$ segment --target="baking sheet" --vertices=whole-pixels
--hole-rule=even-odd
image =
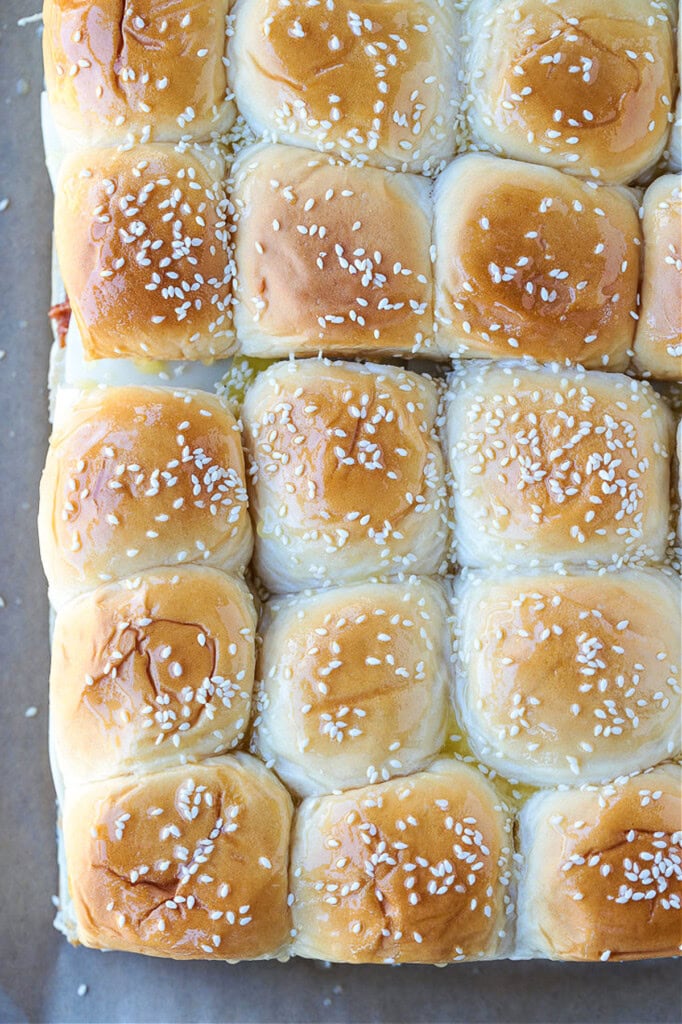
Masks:
[[[47,681],[49,664],[46,589],[39,563],[35,523],[38,481],[48,437],[46,388],[50,334],[45,314],[50,292],[51,195],[43,161],[39,116],[41,76],[39,25],[17,26],[18,19],[35,13],[40,0],[0,0],[0,241],[0,406],[4,419],[0,452],[0,596],[0,682],[3,698],[0,713],[0,914],[0,1022],[185,1022],[439,1022],[669,1022],[681,1018],[680,967],[673,961],[620,964],[570,965],[533,961],[427,967],[331,967],[304,961],[226,965],[218,963],[179,963],[71,948],[52,926],[57,875],[54,837],[54,795],[47,759]]]

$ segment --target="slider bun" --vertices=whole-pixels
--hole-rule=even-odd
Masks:
[[[437,348],[457,355],[508,358],[523,354],[544,362],[567,361],[595,368],[626,369],[634,333],[638,283],[640,231],[633,198],[626,190],[593,187],[553,169],[474,153],[455,160],[437,182],[435,210]]]
[[[135,578],[105,585],[66,604],[57,615],[53,640],[50,685],[51,723],[58,763],[67,785],[119,774],[148,772],[232,749],[243,739],[248,725],[254,674],[256,617],[251,596],[243,582],[207,567],[190,566],[144,572]]]
[[[291,882],[295,936],[292,952],[301,956],[348,963],[445,962],[493,957],[503,954],[512,850],[511,819],[500,798],[480,772],[454,760],[439,760],[428,771],[339,795],[310,798],[299,807],[295,821],[291,859]]]
[[[456,55],[457,19],[451,5],[434,0],[337,0],[332,4],[311,4],[304,0],[238,0],[235,6],[235,32],[230,44],[231,75],[238,106],[251,126],[261,134],[275,135],[282,142],[317,148],[393,169],[432,173],[443,160],[455,152],[456,140],[459,62]]]
[[[680,752],[681,591],[678,579],[654,570],[627,571],[566,577],[552,574],[492,578],[470,577],[458,594],[459,668],[457,686],[458,715],[474,753],[504,775],[535,786],[603,780],[646,767]],[[651,629],[653,608],[657,627]]]
[[[682,178],[678,175],[667,175],[657,179],[646,191],[643,204],[644,254],[644,269],[641,293],[641,305],[635,340],[635,361],[638,369],[645,376],[669,380],[682,380],[682,247],[680,226],[682,219]]]
[[[51,106],[63,139],[70,145],[111,144],[131,139],[173,141],[188,137],[201,138],[227,130],[234,120],[235,108],[229,97],[225,61],[228,0],[183,0],[179,4],[150,0],[124,4],[119,0],[45,0],[43,11],[43,51],[46,83]]]
[[[77,924],[76,939],[84,945],[180,959],[238,960],[274,956],[283,951],[289,937],[287,866],[292,803],[284,787],[256,760],[241,753],[198,765],[182,766],[136,778],[123,778],[67,789],[63,813],[63,830],[68,872],[68,890]]]
[[[463,565],[545,564],[593,564],[623,560],[661,560],[665,554],[670,515],[669,480],[673,433],[672,414],[648,384],[619,375],[560,368],[479,362],[451,375],[446,432],[453,476],[457,557]]]
[[[472,39],[469,76],[472,99],[470,117],[474,140],[503,155],[552,166],[573,173],[615,183],[630,182],[659,159],[667,140],[675,78],[671,4],[641,0],[609,0],[608,4],[585,0],[475,0],[469,11],[469,33]]]
[[[41,484],[39,527],[42,558],[53,604],[59,606],[68,598],[105,582],[128,577],[145,569],[195,562],[230,571],[241,571],[248,563],[251,550],[251,530],[247,509],[244,462],[238,427],[231,413],[213,396],[201,391],[129,386],[78,392],[63,390],[59,393],[54,427]]]
[[[256,536],[255,569],[265,585],[275,594],[350,582],[376,575],[411,573],[427,575],[438,571],[444,555],[446,500],[441,449],[434,429],[439,397],[433,380],[395,367],[312,360],[278,363],[259,375],[247,393],[242,412],[245,445],[250,463],[250,491]]]
[[[323,351],[341,354],[411,353],[430,354],[432,328],[431,209],[429,181],[413,175],[398,175],[377,169],[350,166],[333,157],[275,144],[246,151],[239,159],[233,196],[238,219],[236,253],[239,273],[235,319],[243,353],[267,357]]]
[[[527,802],[521,814],[521,849],[525,864],[519,896],[519,947],[516,954],[566,960],[628,960],[679,955],[682,944],[682,835],[680,814],[681,788],[680,766],[669,764],[630,778],[621,778],[607,787],[538,793]]]
[[[56,188],[55,236],[61,272],[88,359],[123,357],[154,360],[209,359],[229,354],[234,344],[231,316],[231,281],[234,271],[228,251],[228,200],[221,180],[225,174],[224,161],[215,150],[146,145],[120,150],[95,149],[76,153],[64,160]]]
[[[362,583],[270,602],[261,629],[263,641],[259,665],[260,693],[256,737],[257,750],[294,792],[304,795],[362,785],[417,770],[439,751],[444,741],[448,711],[449,673],[448,612],[442,589],[429,580],[413,578],[401,583]]]

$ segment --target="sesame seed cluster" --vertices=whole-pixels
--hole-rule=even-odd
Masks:
[[[674,426],[682,368],[680,180],[674,164],[675,16],[667,0],[501,0],[182,0],[47,0],[44,41],[48,99],[60,140],[54,234],[71,321],[65,343],[85,356],[79,387],[58,386],[51,443],[41,487],[40,548],[56,615],[50,681],[52,755],[60,804],[63,872],[59,924],[73,942],[182,959],[239,960],[293,955],[348,963],[448,963],[513,956],[596,961],[678,955],[682,949],[681,690],[682,599],[676,518],[682,425]],[[234,355],[218,391],[152,383]],[[93,386],[87,366],[117,360],[119,387]]]

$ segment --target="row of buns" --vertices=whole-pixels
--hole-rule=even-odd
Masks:
[[[225,754],[246,742],[299,798],[360,786],[421,770],[453,741],[514,783],[534,786],[602,782],[680,755],[681,596],[679,579],[668,570],[646,569],[603,572],[467,573],[454,587],[421,576],[359,583],[269,600],[261,610],[258,643],[253,599],[242,582],[213,568],[191,566],[147,571],[80,596],[59,609],[55,624],[50,686],[52,744],[61,777],[67,787],[120,775],[152,772]],[[648,629],[652,607],[656,608],[657,630]]]
[[[155,567],[198,564],[238,573],[247,568],[253,547],[255,573],[272,593],[283,593],[399,574],[433,575],[452,565],[548,567],[662,563],[675,536],[671,518],[672,460],[675,442],[672,412],[650,385],[621,375],[516,363],[471,362],[452,372],[444,396],[437,380],[398,367],[312,360],[278,362],[256,376],[242,406],[243,445],[240,424],[219,397],[188,389],[141,387],[61,389],[42,485],[39,527],[43,560],[54,606],[92,587]]]
[[[180,5],[140,3],[121,8],[117,0],[100,0],[86,5],[47,0],[44,11],[44,60],[50,102],[66,146],[168,142],[240,135],[234,124],[239,111],[254,134],[390,169],[434,173],[467,144],[605,181],[630,182],[655,165],[665,150],[673,117],[677,83],[675,32],[677,9],[672,0],[611,0],[607,10],[599,0],[480,0],[456,4],[441,0],[331,0],[323,5],[300,0],[196,0]]]
[[[473,152],[455,159],[433,184],[421,176],[347,164],[338,157],[266,142],[243,151],[231,167],[216,146],[153,144],[79,151],[64,159],[56,185],[55,240],[66,294],[70,300],[76,334],[68,343],[82,344],[86,359],[211,360],[239,351],[252,358],[315,354],[448,358],[531,358],[619,371],[633,363],[641,375],[674,380],[682,378],[679,227],[682,204],[679,175],[659,177],[645,193],[638,218],[638,198],[632,190],[583,181],[554,169]]]
[[[604,780],[675,755],[679,747],[680,592],[678,582],[665,563],[670,535],[672,415],[649,385],[618,375],[476,363],[451,377],[444,401],[430,378],[392,367],[310,361],[278,363],[258,376],[243,404],[245,461],[236,420],[218,398],[196,391],[132,387],[61,393],[41,491],[40,532],[43,559],[57,615],[52,670],[53,737],[62,776],[72,783],[226,753],[246,738],[257,674],[255,749],[299,795],[373,782],[418,769],[443,748],[451,709],[450,583],[423,578],[445,574],[455,559],[469,568],[455,585],[456,710],[473,752],[505,775],[535,785]],[[260,668],[255,672],[255,604],[239,577],[246,570],[255,537],[254,570],[273,597],[262,610]],[[657,608],[659,627],[654,636],[646,631],[651,605]]]
[[[568,960],[623,960],[679,954],[682,859],[680,820],[680,767],[669,763],[645,773],[624,776],[607,785],[543,791],[529,798],[521,812],[518,833],[513,806],[478,769],[455,759],[439,759],[424,771],[364,788],[304,800],[295,811],[285,787],[255,758],[239,753],[193,765],[67,790],[62,819],[70,898],[61,922],[71,938],[89,946],[186,959],[232,960],[294,955],[352,963],[451,962],[497,958],[539,956]]]

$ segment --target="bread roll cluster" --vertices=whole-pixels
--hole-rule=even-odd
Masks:
[[[679,218],[679,178],[654,183],[637,218],[641,195],[629,185],[648,182],[664,160],[674,168],[675,13],[669,0],[620,0],[607,11],[592,0],[474,0],[462,5],[439,0],[385,0],[366,4],[241,0],[233,5],[202,0],[172,8],[153,2],[117,4],[109,0],[75,6],[47,0],[44,48],[53,148],[67,153],[56,172],[56,238],[64,289],[74,310],[70,344],[86,359],[209,360],[240,352],[250,356],[331,355],[504,359],[522,356],[619,371],[635,360],[639,375],[679,380],[682,358],[679,301],[655,313],[650,293],[677,287],[675,225]]]
[[[63,321],[52,364],[53,430],[41,487],[38,533],[54,618],[50,697],[51,758],[59,802],[61,882],[58,925],[75,944],[183,959],[234,960],[297,956],[348,963],[447,963],[508,957],[598,961],[679,955],[682,930],[682,600],[679,539],[682,349],[679,147],[674,125],[678,70],[675,11],[668,0],[565,0],[328,0],[95,1],[89,4],[45,3],[46,144],[55,182],[55,297]]]

